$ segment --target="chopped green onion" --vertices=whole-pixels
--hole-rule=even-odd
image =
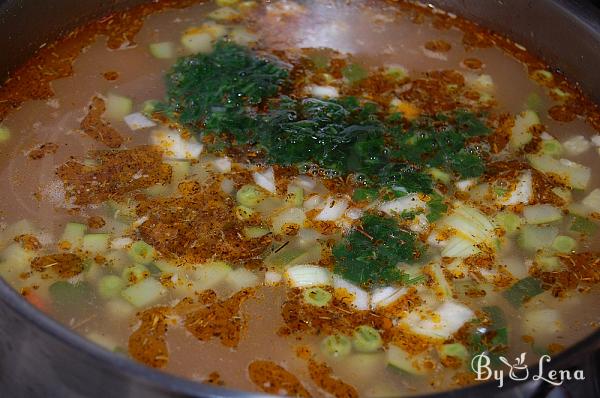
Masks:
[[[148,264],[153,261],[156,255],[156,250],[150,245],[143,241],[135,241],[131,246],[128,252],[128,254],[135,263],[144,265]]]
[[[359,352],[374,352],[381,348],[383,344],[383,341],[379,332],[375,329],[367,325],[362,325],[355,329],[353,336],[353,345],[355,349]]]
[[[372,201],[378,198],[378,190],[373,188],[356,188],[353,193],[352,199],[357,202],[364,201]]]
[[[321,307],[325,306],[331,301],[332,297],[331,293],[319,287],[312,287],[304,290],[303,295],[304,301],[309,304],[314,306]]]
[[[321,343],[321,351],[327,356],[336,358],[348,356],[352,350],[352,344],[351,340],[347,337],[342,335],[332,335],[325,338]]]
[[[518,281],[502,293],[505,298],[513,307],[517,308],[533,297],[544,292],[541,281],[533,277],[527,277]]]
[[[258,206],[265,198],[265,194],[260,188],[252,184],[248,184],[243,186],[238,190],[236,194],[236,198],[239,204],[246,207],[251,208]]]

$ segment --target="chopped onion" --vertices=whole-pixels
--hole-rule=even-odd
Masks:
[[[536,205],[532,205],[524,207],[523,214],[528,224],[541,224],[548,223],[560,220],[562,217],[561,211],[557,208],[548,204],[540,204]]]
[[[346,199],[329,197],[323,208],[319,214],[315,218],[316,221],[333,221],[337,220],[343,216],[348,206],[348,202]]]
[[[423,209],[427,208],[426,202],[419,198],[419,194],[410,194],[391,201],[385,202],[379,205],[379,210],[389,215],[400,214],[405,211],[411,211],[419,209]]]
[[[573,188],[580,189],[585,189],[587,186],[591,177],[591,172],[590,168],[566,159],[556,159],[551,156],[531,154],[526,156],[533,167],[539,171],[558,175],[568,185]]]
[[[132,238],[126,237],[120,237],[122,238],[117,238],[112,240],[109,246],[113,249],[124,249],[131,245],[133,242]]]
[[[462,204],[457,206],[452,214],[444,218],[443,223],[446,225],[455,229],[459,235],[476,243],[486,242],[488,243],[494,238],[494,226],[487,216],[476,209]]]
[[[442,251],[441,255],[444,257],[457,257],[464,258],[476,254],[480,251],[471,240],[466,239],[458,236],[454,236],[448,240]]]
[[[128,126],[132,130],[136,130],[148,128],[156,126],[156,123],[145,116],[141,113],[137,112],[128,115],[124,117],[124,121]]]
[[[275,182],[274,171],[272,167],[271,167],[261,172],[253,172],[253,178],[256,184],[268,191],[272,193],[276,193],[276,187]]]
[[[425,231],[429,226],[429,222],[426,215],[421,213],[421,214],[416,215],[413,220],[409,227],[410,230],[414,232],[420,233]]]
[[[591,145],[589,141],[582,135],[576,135],[567,140],[563,142],[563,146],[568,155],[575,156],[580,155],[590,149]]]
[[[350,208],[346,211],[345,216],[353,220],[356,220],[361,218],[363,214],[363,212],[361,209],[357,208]]]
[[[165,152],[165,156],[177,159],[197,159],[203,150],[203,145],[197,142],[195,138],[184,139],[177,131],[160,129],[153,132],[151,139],[152,143],[161,147]]]
[[[104,115],[109,118],[115,120],[121,120],[127,115],[131,113],[133,106],[133,102],[130,98],[119,95],[112,93],[108,93],[106,100],[106,109]]]
[[[559,313],[556,309],[543,308],[541,309],[526,311],[523,316],[523,328],[525,333],[531,336],[546,336],[550,337],[556,335],[562,331],[564,326]]]
[[[221,185],[220,186],[222,191],[228,194],[232,194],[234,192],[235,188],[234,181],[230,179],[224,179],[221,183]]]
[[[247,288],[256,286],[259,282],[259,278],[251,271],[245,268],[241,267],[228,273],[225,280],[235,291],[238,291]]]
[[[370,306],[373,309],[380,307],[385,307],[395,302],[407,293],[408,289],[404,287],[403,288],[389,287],[382,287],[374,289],[371,293]]]
[[[540,119],[536,112],[527,109],[516,117],[514,126],[511,130],[511,134],[509,142],[510,147],[514,150],[521,148],[532,140],[533,136],[530,130],[533,126],[540,124]]]
[[[242,26],[237,26],[232,29],[229,35],[232,41],[240,45],[247,46],[252,43],[257,42],[259,38],[256,34],[251,32]]]
[[[588,208],[593,212],[597,212],[600,213],[600,189],[598,188],[597,188],[592,191],[583,199],[581,203]]]
[[[295,208],[289,208],[282,211],[272,218],[272,222],[273,228],[273,232],[277,234],[286,232],[284,230],[286,225],[297,225],[298,227],[302,227],[306,219],[306,215],[302,209],[293,207]]]
[[[352,305],[359,310],[369,310],[369,293],[357,286],[347,281],[338,275],[333,275],[333,287],[336,289],[344,289],[353,296]]]
[[[448,300],[437,307],[434,311],[425,313],[420,311],[412,311],[402,322],[409,326],[414,332],[434,338],[446,339],[456,332],[467,322],[475,316],[474,312],[469,308],[454,301]]]
[[[296,265],[287,269],[285,275],[286,280],[290,283],[292,287],[306,287],[324,285],[331,285],[332,279],[330,272],[325,268],[315,265]]]
[[[149,48],[150,52],[155,58],[160,59],[168,59],[176,57],[176,51],[175,46],[173,42],[168,41],[166,42],[162,42],[150,44]]]
[[[533,194],[533,184],[531,170],[527,170],[522,172],[520,176],[516,186],[514,190],[509,193],[501,202],[501,204],[508,205],[515,205],[521,203],[527,204],[531,201]]]
[[[339,93],[336,87],[330,86],[326,86],[310,85],[306,88],[312,96],[319,98],[335,98],[339,97]]]
[[[214,160],[211,162],[213,166],[218,172],[223,173],[228,173],[230,172],[232,167],[232,163],[230,159],[228,157],[224,157],[222,158],[218,158]]]
[[[307,210],[312,210],[321,206],[323,199],[318,195],[314,195],[304,201],[303,207]]]
[[[460,191],[467,191],[473,186],[477,183],[475,179],[467,179],[465,180],[457,181],[455,184],[456,188]]]
[[[278,272],[271,270],[265,272],[264,281],[265,279],[265,284],[270,285],[275,285],[281,282],[283,278],[282,274]]]

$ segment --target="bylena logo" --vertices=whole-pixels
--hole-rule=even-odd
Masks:
[[[535,373],[526,363],[526,353],[523,353],[511,363],[508,359],[502,356],[498,357],[499,361],[507,368],[508,373],[503,369],[492,369],[491,364],[491,359],[488,353],[484,352],[474,356],[471,362],[471,366],[476,375],[476,380],[482,381],[495,380],[498,382],[498,388],[504,387],[504,379],[507,374],[509,379],[517,381],[538,380],[544,381],[555,386],[561,386],[565,381],[574,380],[583,381],[585,378],[583,370],[546,370],[547,366],[551,361],[551,357],[548,355],[541,356],[537,365],[537,370]]]

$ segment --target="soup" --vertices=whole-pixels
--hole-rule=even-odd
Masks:
[[[477,383],[471,359],[484,354],[495,367],[525,352],[527,362],[560,352],[597,329],[600,261],[596,247],[600,209],[600,181],[593,171],[600,155],[599,109],[561,75],[528,53],[523,47],[453,15],[411,3],[320,1],[316,2],[219,0],[212,2],[166,2],[138,7],[93,23],[44,48],[6,82],[0,94],[2,180],[5,184],[0,241],[0,275],[33,305],[108,350],[175,375],[241,390],[304,396],[384,396],[428,393]]]

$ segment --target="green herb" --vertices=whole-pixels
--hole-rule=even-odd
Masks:
[[[429,202],[428,201],[429,212],[427,216],[427,219],[430,223],[438,220],[448,211],[448,206],[445,204],[443,196],[436,193],[433,193]]]
[[[527,277],[518,281],[509,288],[503,292],[503,295],[506,299],[513,307],[517,308],[533,297],[544,292],[541,281],[533,277]]]
[[[421,255],[415,235],[408,231],[402,230],[394,220],[368,214],[361,219],[362,227],[350,233],[338,244],[334,247],[333,252],[336,262],[333,270],[347,280],[363,286],[386,284],[396,282],[403,283],[412,282],[409,275],[398,269],[397,262],[405,262],[412,263]]]
[[[356,64],[351,64],[346,66],[342,70],[342,75],[352,84],[356,83],[364,79],[368,76],[368,72],[365,68],[360,65]]]
[[[598,225],[592,221],[586,218],[578,216],[574,216],[570,229],[571,231],[578,232],[585,235],[592,235],[598,230]]]
[[[79,282],[72,284],[66,281],[58,281],[49,286],[49,293],[53,303],[60,307],[68,306],[74,308],[83,308],[90,299],[92,295],[92,290],[90,286],[87,282]]]
[[[496,306],[488,306],[482,308],[488,321],[486,325],[476,327],[469,337],[468,345],[473,356],[480,354],[484,352],[488,353],[493,364],[499,364],[499,355],[507,351],[508,345],[508,329],[506,319],[502,309]],[[473,323],[481,325],[482,320],[478,320]]]
[[[447,170],[458,175],[462,178],[468,178],[480,176],[485,170],[483,159],[483,150],[474,145],[468,144],[469,140],[474,137],[480,137],[488,135],[491,131],[475,114],[464,111],[457,111],[450,115],[440,114],[433,117],[422,117],[413,122],[408,131],[404,132],[401,127],[395,127],[394,134],[397,148],[392,156],[423,167],[433,167]]]
[[[364,201],[372,201],[376,199],[377,198],[379,193],[377,189],[373,188],[356,188],[353,193],[352,199],[357,202]]]
[[[248,107],[260,104],[263,100],[276,94],[288,75],[287,71],[275,63],[252,53],[247,48],[228,42],[218,42],[211,54],[199,54],[180,58],[166,77],[168,99],[166,103],[158,104],[156,110],[162,112],[186,126],[196,130],[205,127],[208,131],[220,133],[231,133],[241,142],[247,142],[247,133],[256,123]]]

